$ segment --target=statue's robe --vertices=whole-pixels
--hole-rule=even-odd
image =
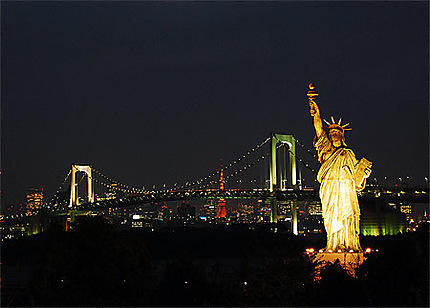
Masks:
[[[319,193],[322,204],[322,209],[325,228],[327,232],[327,244],[326,251],[330,250],[334,252],[339,250],[346,251],[352,250],[357,251],[362,251],[359,241],[360,227],[359,229],[360,209],[356,192],[364,188],[365,184],[365,179],[359,183],[355,183],[356,173],[358,170],[359,163],[351,149],[344,147],[334,147],[324,132],[320,137],[316,137],[314,141],[314,145],[318,152],[318,158],[322,165],[321,166],[316,179],[321,183]]]

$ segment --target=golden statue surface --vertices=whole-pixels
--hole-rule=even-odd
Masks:
[[[341,119],[336,123],[332,116],[332,123],[325,121],[329,126],[323,127],[319,108],[315,100],[319,95],[314,84],[310,84],[308,93],[310,109],[310,113],[313,119],[316,135],[313,143],[318,153],[318,159],[321,165],[317,175],[317,179],[320,184],[320,188],[319,193],[321,201],[325,228],[327,233],[327,245],[325,249],[326,252],[362,252],[359,240],[360,227],[359,229],[360,211],[357,195],[357,191],[364,189],[366,180],[370,176],[372,163],[363,158],[359,161],[356,158],[354,153],[350,148],[346,147],[344,132],[351,129],[345,127],[350,124],[341,125]]]

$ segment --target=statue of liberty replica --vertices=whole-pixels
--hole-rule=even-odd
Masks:
[[[319,193],[322,205],[322,213],[327,234],[327,244],[324,252],[362,252],[359,240],[360,226],[359,228],[360,210],[357,196],[357,192],[365,188],[366,180],[370,176],[372,163],[363,158],[358,162],[353,151],[346,146],[344,133],[351,128],[345,128],[350,124],[341,125],[342,118],[336,123],[333,117],[331,117],[332,124],[324,120],[328,127],[323,127],[319,108],[315,100],[319,95],[314,84],[310,84],[308,93],[310,109],[310,113],[313,118],[316,135],[313,144],[318,153],[318,159],[321,165],[317,175],[317,179],[320,184]]]

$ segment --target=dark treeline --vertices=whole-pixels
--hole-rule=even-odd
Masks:
[[[429,235],[428,224],[423,224],[417,232],[383,237],[365,237],[361,239],[363,248],[369,246],[380,250],[369,257],[357,271],[355,278],[350,276],[337,264],[325,267],[318,282],[314,281],[315,266],[302,252],[312,244],[303,237],[298,237],[282,231],[274,233],[270,227],[250,230],[245,226],[238,225],[215,229],[166,229],[153,232],[149,230],[118,232],[106,221],[101,218],[88,218],[76,223],[72,231],[64,232],[53,223],[47,232],[26,238],[5,242],[2,246],[2,266],[31,268],[32,275],[25,292],[26,296],[17,296],[12,293],[2,294],[2,306],[98,306],[102,307],[123,306],[257,306],[379,306],[429,307]],[[324,243],[318,242],[320,248]]]

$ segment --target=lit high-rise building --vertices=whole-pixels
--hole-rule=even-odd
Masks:
[[[401,205],[400,206],[400,212],[405,213],[407,218],[411,218],[412,210],[412,206],[408,204],[403,204]]]
[[[29,213],[37,211],[43,207],[44,199],[44,189],[42,188],[35,188],[31,187],[30,189],[29,187],[26,193],[26,207],[27,213]]]
[[[307,205],[307,211],[309,215],[317,215],[321,216],[322,214],[322,206],[320,202],[321,201],[311,201],[313,202],[309,202],[305,205]]]
[[[239,216],[240,220],[244,222],[251,222],[255,220],[254,204],[247,204],[243,203],[239,204],[239,210],[238,208]]]
[[[415,222],[412,216],[412,206],[409,204],[400,204],[400,212],[404,213],[406,216],[407,227],[407,231],[415,231]]]
[[[213,200],[206,201],[208,202],[200,206],[200,210],[199,210],[201,218],[202,217],[206,217],[206,219],[211,219],[215,218],[218,210],[218,203],[216,199],[211,199]]]

